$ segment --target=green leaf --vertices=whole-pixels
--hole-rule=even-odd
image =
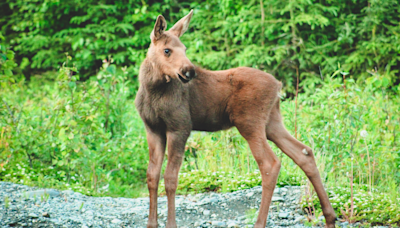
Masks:
[[[68,83],[68,86],[72,89],[76,88],[76,83],[72,81]]]
[[[71,120],[69,124],[74,127],[75,125],[76,127],[77,123],[75,120]]]
[[[61,128],[59,132],[58,136],[61,140],[65,140],[65,128]]]
[[[115,74],[116,72],[116,66],[113,64],[111,64],[111,65],[107,67],[107,72],[112,73],[110,74]]]
[[[1,53],[0,52],[0,56],[5,62],[7,59],[7,58],[5,54]]]
[[[12,70],[8,69],[5,69],[4,71],[5,75],[10,77],[14,75],[13,74]]]

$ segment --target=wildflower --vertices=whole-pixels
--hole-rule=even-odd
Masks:
[[[366,130],[362,130],[360,133],[361,137],[366,138],[368,136],[368,132]]]

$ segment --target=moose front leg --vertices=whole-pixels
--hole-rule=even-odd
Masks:
[[[184,153],[185,144],[190,133],[190,131],[185,131],[181,132],[167,132],[168,156],[168,160],[164,176],[165,184],[165,188],[167,196],[168,204],[168,215],[166,228],[176,228],[177,226],[176,222],[175,203],[175,199],[176,191],[178,183],[178,174],[181,166]]]
[[[149,193],[150,202],[149,203],[149,214],[147,228],[154,228],[158,227],[157,218],[157,206],[158,188],[161,168],[165,153],[166,137],[165,133],[158,133],[154,132],[147,128],[147,138],[149,150],[149,163],[147,173],[147,181]]]

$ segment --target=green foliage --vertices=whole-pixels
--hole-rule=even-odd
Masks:
[[[9,47],[5,44],[4,39],[5,39],[0,32],[0,88],[4,88],[10,84],[8,83],[14,83],[15,81],[13,70],[17,65],[14,60],[15,53],[11,50],[9,50]]]
[[[400,104],[398,99],[399,87],[395,88],[397,92],[393,95],[387,91],[388,77],[376,74],[367,79],[365,85],[361,85],[361,79],[358,84],[351,78],[347,79],[326,77],[322,87],[315,92],[310,91],[299,96],[299,130],[302,141],[309,142],[316,152],[320,155],[323,160],[330,161],[324,168],[328,174],[326,178],[333,180],[346,173],[354,172],[354,178],[357,183],[368,183],[367,179],[371,179],[372,185],[377,184],[382,181],[388,181],[392,178],[398,182],[400,173],[395,167],[399,167],[400,151],[399,144],[400,140],[396,133],[400,130],[399,126],[400,120],[399,116]],[[288,112],[285,116],[292,116]],[[366,135],[361,133],[365,131]]]
[[[67,55],[66,63],[61,67],[56,77],[33,78],[27,83],[22,79],[7,82],[0,92],[2,99],[0,109],[0,180],[64,189],[71,189],[90,195],[143,196],[148,157],[143,125],[134,107],[132,96],[137,87],[127,77],[126,68],[118,69],[110,57],[104,61],[100,73],[84,82],[80,81],[75,67],[69,67],[72,58]],[[399,187],[400,143],[398,134],[400,125],[399,113],[400,105],[398,98],[400,86],[392,86],[392,90],[387,90],[392,83],[390,75],[371,71],[371,76],[358,82],[340,68],[333,75],[323,78],[309,78],[300,84],[305,92],[298,96],[297,121],[294,117],[296,106],[293,100],[282,101],[281,108],[287,128],[298,138],[313,148],[322,177],[328,187],[341,186],[345,187],[341,194],[349,194],[348,187],[352,176],[356,193],[364,191],[366,185],[369,190],[379,188],[384,197],[373,191],[371,197],[392,202],[394,206],[382,208],[387,212],[389,217],[378,217],[378,211],[368,212],[369,205],[358,211],[357,218],[375,223],[382,223],[383,219],[389,218],[391,223],[396,224],[395,216]],[[194,132],[187,143],[178,192],[182,194],[210,191],[227,192],[254,187],[261,184],[259,172],[246,143],[235,128],[231,130],[213,133]],[[277,186],[304,184],[305,176],[297,166],[277,149],[272,147],[282,161],[282,167]],[[349,209],[339,203],[335,208],[339,215]],[[313,199],[318,212],[318,202]],[[159,192],[163,192],[162,181]],[[367,202],[376,202],[372,199]]]
[[[242,176],[232,171],[227,172],[223,171],[218,171],[212,172],[200,170],[192,170],[188,172],[179,172],[179,183],[177,191],[178,194],[184,194],[206,192],[214,191],[217,192],[231,192],[239,190],[248,189],[257,186],[261,186],[261,176],[258,169],[257,169],[252,172],[248,172]],[[280,175],[278,179],[278,186],[294,185],[298,185],[302,182],[300,176]],[[160,189],[158,193],[165,194],[165,190],[164,188],[165,184],[162,180]]]
[[[313,148],[323,181],[331,189],[330,196],[338,215],[348,216],[349,183],[354,183],[354,196],[365,200],[356,202],[357,208],[356,219],[373,223],[398,224],[400,167],[400,114],[399,57],[400,49],[399,2],[395,0],[322,0],[263,0],[259,1],[215,0],[186,2],[165,0],[156,3],[134,0],[103,1],[8,0],[0,2],[0,180],[64,189],[72,189],[89,195],[132,196],[143,195],[148,159],[144,127],[134,107],[133,98],[136,91],[138,70],[150,41],[149,36],[157,15],[164,14],[170,26],[193,8],[195,12],[188,32],[181,39],[188,48],[187,56],[195,63],[214,70],[240,66],[254,67],[271,73],[284,82],[284,94],[293,94],[296,77],[300,79],[300,92],[297,102],[293,100],[282,101],[281,108],[287,127],[292,134]],[[183,194],[208,191],[228,192],[260,185],[260,176],[247,144],[235,128],[228,131],[212,133],[192,133],[187,145],[178,191]],[[273,146],[282,162],[282,167],[278,181],[279,186],[304,184],[305,176],[293,162]],[[313,201],[317,211],[321,209],[313,195]],[[384,202],[392,206],[377,203]]]
[[[399,16],[400,5],[397,0],[334,0],[282,0],[240,1],[236,0],[181,1],[164,0],[157,2],[148,2],[136,0],[100,1],[86,1],[76,0],[68,1],[48,0],[22,1],[7,0],[0,4],[0,24],[7,43],[16,52],[19,63],[24,58],[29,67],[24,72],[51,70],[58,69],[64,60],[65,51],[76,58],[72,61],[83,76],[91,76],[102,66],[101,61],[110,55],[118,66],[127,66],[131,76],[136,76],[150,41],[149,35],[157,15],[164,14],[170,26],[193,8],[195,10],[189,31],[181,38],[188,49],[188,58],[205,67],[216,70],[239,66],[251,66],[270,72],[284,82],[285,90],[292,93],[297,75],[301,79],[309,77],[324,77],[337,69],[337,64],[342,64],[342,70],[350,72],[358,78],[364,78],[368,76],[367,70],[375,69],[382,74],[387,71],[393,82],[399,83],[398,77],[400,62]]]
[[[378,189],[374,189],[369,193],[367,185],[356,185],[353,197],[353,205],[354,203],[353,215],[351,218],[352,222],[356,222],[361,221],[374,224],[391,224],[395,225],[400,223],[399,210],[400,212],[400,198],[394,197],[396,193],[389,194]],[[350,217],[351,205],[351,191],[348,186],[344,187],[337,186],[329,189],[329,197],[333,207],[339,217]],[[307,209],[310,205],[314,204],[317,211],[321,211],[317,196],[314,194],[308,201],[303,198],[302,201],[302,206]]]
[[[257,220],[258,213],[256,209],[254,208],[252,209],[250,209],[246,211],[246,215],[245,215],[247,220],[247,224],[252,224],[256,222]]]
[[[0,93],[3,100],[0,109],[0,176],[2,180],[17,181],[21,183],[38,183],[42,185],[58,186],[60,182],[69,184],[86,194],[108,193],[109,189],[118,186],[137,186],[142,184],[145,178],[147,155],[145,140],[142,135],[144,130],[141,122],[135,111],[130,88],[132,88],[124,70],[118,71],[111,60],[105,62],[98,75],[85,82],[79,82],[79,75],[74,75],[75,68],[68,67],[66,63],[60,70],[55,82],[45,82],[38,80],[32,80],[28,85],[20,84],[5,88]],[[67,55],[67,62],[72,58]],[[129,191],[124,194],[130,195]]]

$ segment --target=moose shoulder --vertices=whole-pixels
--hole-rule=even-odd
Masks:
[[[168,146],[168,161],[164,176],[168,205],[167,228],[176,227],[175,215],[175,194],[178,183],[178,174],[182,161],[186,141],[192,130],[211,131],[223,130],[235,126],[248,143],[262,175],[262,198],[259,213],[254,227],[265,227],[272,195],[275,187],[281,164],[267,142],[267,139],[273,142],[303,170],[312,183],[318,195],[326,221],[326,227],[333,228],[335,224],[336,216],[330,203],[319,174],[311,148],[300,142],[290,135],[284,126],[279,107],[280,101],[278,95],[282,85],[273,76],[262,71],[246,67],[242,67],[219,71],[210,71],[194,66],[186,56],[186,48],[179,38],[187,30],[193,11],[180,20],[170,29],[166,31],[166,22],[163,16],[159,15],[150,36],[151,42],[146,58],[142,64],[139,75],[140,86],[135,102],[141,117],[145,123],[149,150],[149,164],[147,172],[147,179],[150,201],[149,215],[147,227],[157,227],[157,194],[161,168],[164,157],[166,146]]]

